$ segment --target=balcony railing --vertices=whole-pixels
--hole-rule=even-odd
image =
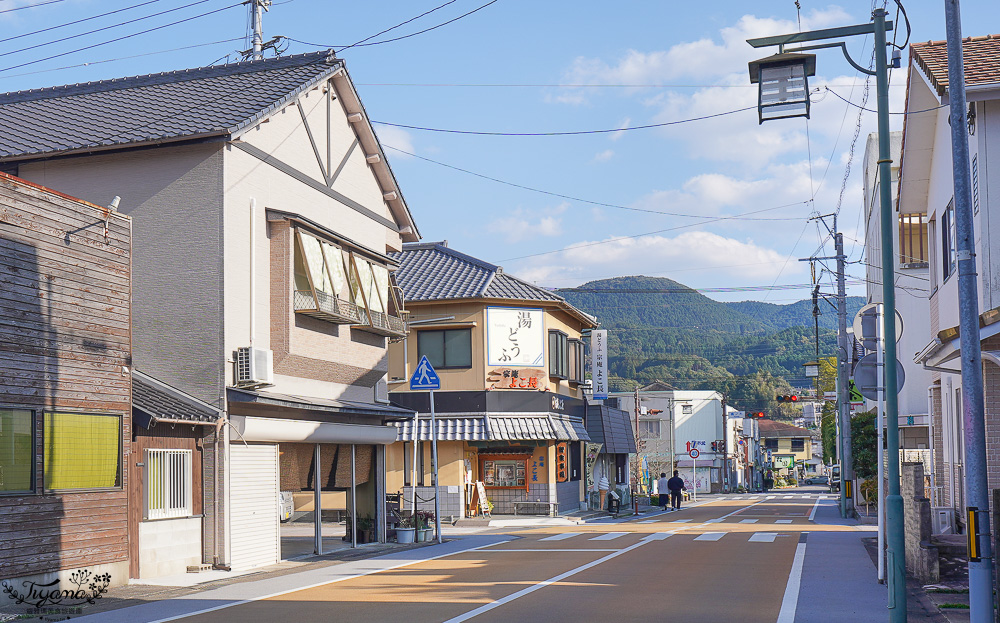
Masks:
[[[361,321],[364,316],[357,305],[333,295],[318,291],[316,299],[310,290],[298,290],[294,292],[293,303],[295,312],[310,316],[330,322],[340,324],[355,324]]]
[[[381,335],[391,337],[405,337],[407,332],[406,323],[400,318],[377,311],[371,311],[372,324],[359,324],[355,326],[357,328]]]

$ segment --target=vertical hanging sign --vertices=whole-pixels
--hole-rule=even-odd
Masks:
[[[608,397],[607,345],[607,330],[594,330],[591,334],[593,399],[598,400],[602,400]]]

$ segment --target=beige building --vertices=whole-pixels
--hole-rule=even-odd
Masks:
[[[400,264],[396,277],[406,299],[411,330],[406,339],[390,345],[390,395],[395,405],[418,412],[420,420],[398,422],[400,443],[389,445],[386,460],[387,491],[404,493],[404,508],[410,508],[415,491],[419,509],[433,510],[429,392],[410,390],[409,381],[423,357],[427,357],[440,379],[440,390],[434,392],[440,472],[440,509],[444,517],[462,517],[479,508],[478,482],[497,513],[566,511],[579,508],[584,498],[584,446],[590,439],[586,425],[584,332],[597,326],[595,319],[568,304],[563,298],[504,273],[501,268],[448,248],[445,243],[409,244],[391,257]]]
[[[762,450],[765,454],[764,462],[773,470],[775,475],[792,476],[798,480],[805,476],[811,465],[813,439],[809,430],[784,423],[766,419],[757,419],[757,423]]]

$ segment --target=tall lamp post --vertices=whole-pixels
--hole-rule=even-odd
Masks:
[[[886,55],[886,32],[892,30],[892,23],[886,21],[886,10],[875,9],[872,23],[746,40],[754,48],[778,46],[779,53],[769,58],[751,62],[749,67],[752,82],[759,83],[759,123],[766,120],[802,116],[809,117],[809,98],[807,76],[815,74],[815,55],[800,53],[807,50],[839,47],[850,64],[865,75],[876,76],[878,127],[882,272],[885,335],[896,335],[895,321],[894,265],[891,193],[890,149],[888,115],[888,71]],[[907,620],[903,502],[900,493],[898,407],[896,366],[888,364],[885,368],[887,438],[888,492],[886,499],[888,605],[891,623],[899,623]],[[869,34],[875,35],[875,72],[863,67],[850,58],[844,41],[797,47],[794,52],[786,53],[784,47],[789,44]],[[896,361],[896,342],[890,339],[885,341],[885,361]],[[848,388],[840,387],[842,401]],[[850,465],[841,465],[842,473],[850,469]],[[843,421],[841,429],[851,424]]]

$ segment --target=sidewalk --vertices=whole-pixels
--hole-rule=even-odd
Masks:
[[[875,536],[876,526],[861,525],[857,520],[842,520],[835,500],[821,500],[814,519],[817,525],[853,526],[856,531],[840,532],[809,532],[800,541],[800,549],[804,545],[800,580],[794,618],[779,619],[779,623],[815,623],[825,621],[849,621],[861,623],[882,623],[888,620],[888,590],[886,585],[878,583],[876,566],[866,547],[865,540]],[[933,605],[920,585],[910,579],[908,583],[907,616],[909,622],[950,623],[948,619]]]

